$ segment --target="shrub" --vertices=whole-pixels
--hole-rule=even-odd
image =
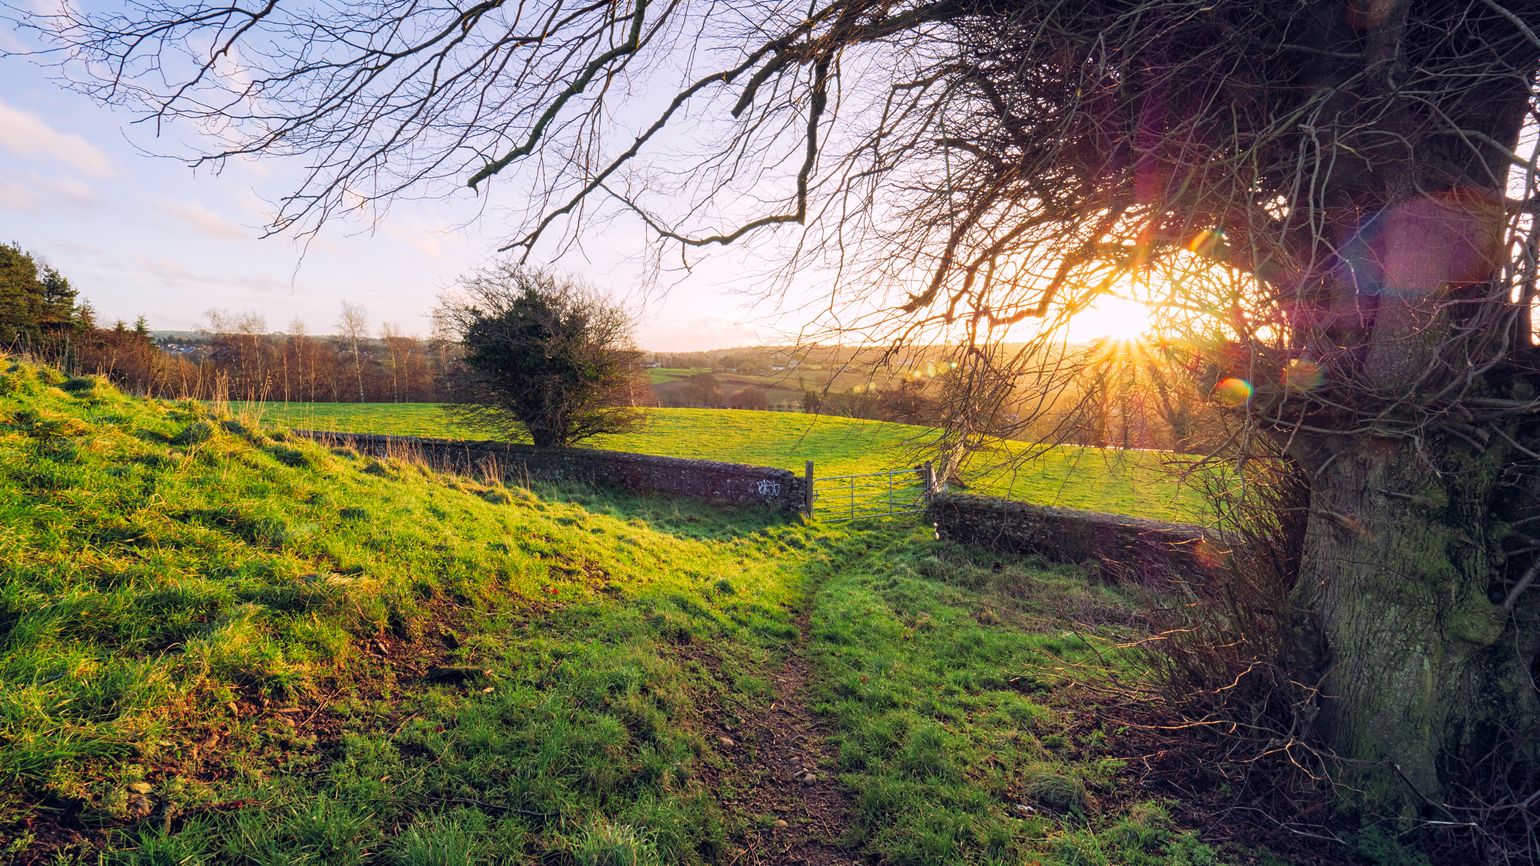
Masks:
[[[536,446],[567,446],[596,434],[621,432],[635,428],[643,418],[634,407],[647,389],[631,334],[631,324],[624,311],[578,284],[518,266],[500,265],[462,279],[460,296],[446,298],[436,313],[439,323],[464,346],[464,362],[450,372],[450,388],[459,412],[468,422],[505,433],[526,433]]]

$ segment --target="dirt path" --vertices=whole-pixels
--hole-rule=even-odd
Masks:
[[[750,827],[734,844],[726,860],[734,866],[756,866],[774,864],[811,864],[815,866],[861,863],[859,856],[838,846],[842,835],[850,825],[851,797],[834,776],[836,761],[825,730],[809,708],[808,686],[812,666],[808,654],[809,618],[804,611],[796,621],[798,636],[783,667],[771,675],[777,697],[768,709],[743,719],[732,744],[723,750],[738,760],[749,787],[728,799],[729,808],[750,816],[767,816],[766,825]]]

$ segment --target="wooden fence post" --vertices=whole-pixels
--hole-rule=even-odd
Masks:
[[[928,505],[935,492],[935,475],[932,461],[927,461],[923,464],[922,471],[922,475],[924,487],[924,501]]]
[[[814,460],[807,460],[805,463],[805,493],[804,512],[807,516],[812,517],[814,510]]]

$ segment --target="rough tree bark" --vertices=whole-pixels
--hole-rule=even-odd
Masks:
[[[1511,419],[1484,422],[1466,410],[1441,414],[1440,402],[1449,392],[1505,399],[1528,387],[1505,362],[1515,348],[1488,333],[1510,298],[1497,280],[1502,250],[1505,184],[1530,95],[1529,61],[1491,64],[1489,78],[1435,95],[1400,92],[1410,2],[1362,3],[1361,15],[1323,18],[1322,46],[1343,59],[1322,61],[1315,84],[1333,92],[1316,125],[1323,169],[1294,213],[1315,224],[1299,231],[1320,245],[1324,234],[1334,248],[1319,271],[1302,276],[1300,338],[1305,357],[1328,358],[1328,391],[1306,424],[1280,432],[1310,477],[1311,502],[1294,599],[1314,626],[1313,642],[1323,679],[1316,733],[1347,762],[1345,779],[1369,804],[1406,815],[1440,813],[1452,787],[1481,760],[1489,773],[1518,761],[1534,766],[1540,707],[1530,669],[1537,656],[1535,593],[1520,593],[1506,606],[1523,558],[1510,557],[1510,519],[1535,507],[1532,486],[1513,483],[1513,469],[1534,431]],[[1446,112],[1467,137],[1427,133],[1429,109]],[[1333,384],[1355,400],[1346,413],[1329,398]]]
[[[1315,466],[1311,507],[1295,595],[1298,605],[1316,618],[1325,652],[1318,734],[1340,755],[1353,762],[1343,782],[1361,789],[1368,803],[1393,805],[1405,814],[1423,812],[1444,802],[1449,781],[1474,768],[1467,765],[1521,731],[1534,730],[1540,715],[1528,669],[1536,651],[1533,604],[1522,605],[1513,617],[1492,595],[1503,579],[1500,503],[1493,501],[1503,448],[1479,455],[1462,443],[1440,443],[1447,456],[1435,470],[1407,441],[1356,437],[1316,440],[1310,457]]]

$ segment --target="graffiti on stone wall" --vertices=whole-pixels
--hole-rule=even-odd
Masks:
[[[760,479],[755,486],[756,491],[760,496],[771,497],[779,497],[781,494],[781,486],[780,482],[767,479]]]

